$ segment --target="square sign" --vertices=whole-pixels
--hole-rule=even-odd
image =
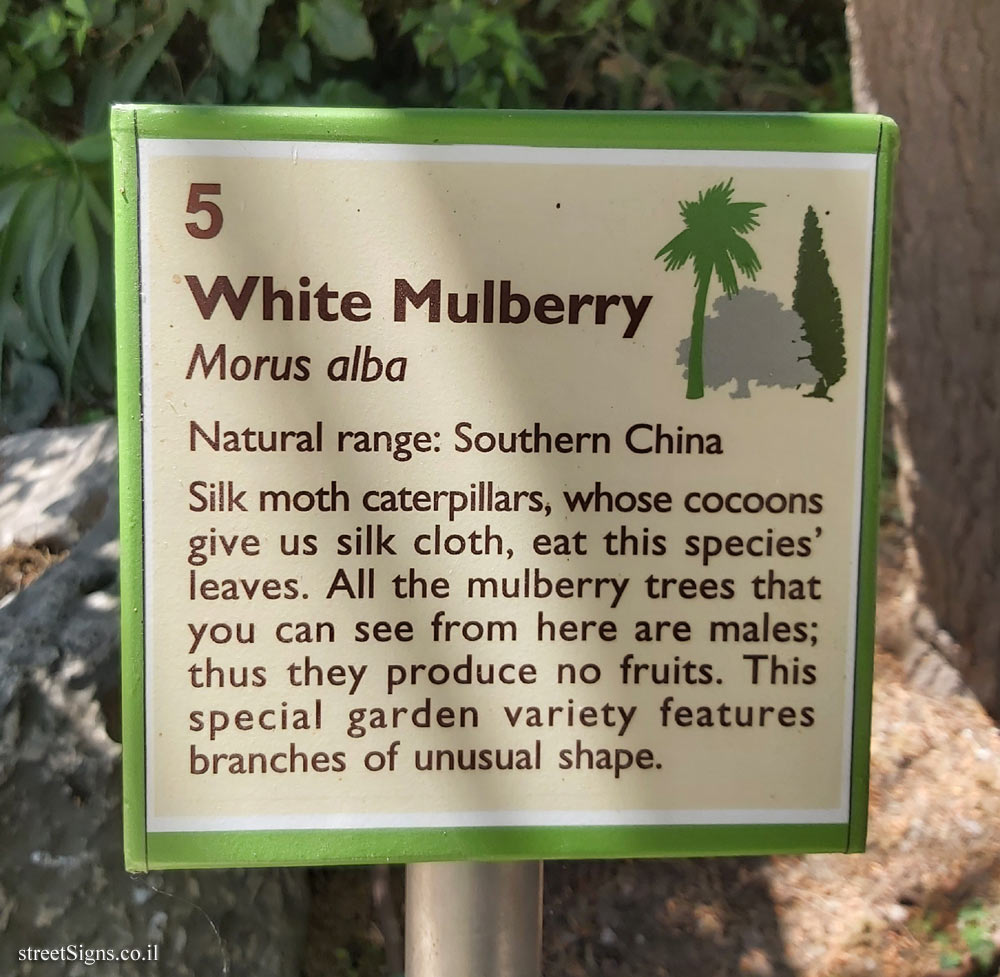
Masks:
[[[864,847],[890,187],[896,128],[888,119],[853,117],[172,108],[121,106],[114,110],[123,554],[126,863],[130,868],[859,850]]]

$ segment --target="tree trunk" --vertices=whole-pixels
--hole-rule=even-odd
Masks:
[[[856,109],[890,114],[900,125],[902,147],[896,187],[889,370],[889,406],[900,469],[898,489],[909,538],[907,568],[912,585],[911,608],[917,636],[946,652],[993,715],[1000,715],[1000,233],[1000,115],[993,100],[1000,92],[1000,5],[993,0],[847,0]]]
[[[691,339],[688,362],[687,399],[699,399],[704,396],[703,365],[704,325],[708,287],[710,283],[710,275],[696,276],[696,294],[692,320]]]

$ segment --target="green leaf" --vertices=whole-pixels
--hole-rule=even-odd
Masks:
[[[501,60],[501,67],[505,78],[508,84],[511,88],[515,87],[519,79],[521,63],[515,51],[505,51]]]
[[[67,147],[69,156],[74,160],[80,163],[88,164],[105,163],[109,161],[111,156],[111,146],[110,133],[101,131],[82,137]]]
[[[39,276],[37,290],[40,301],[41,314],[33,325],[46,336],[50,354],[59,366],[66,380],[67,391],[72,362],[72,353],[62,310],[62,290],[63,276],[73,245],[71,237],[67,233],[61,237]],[[31,302],[29,312],[34,308]]]
[[[296,79],[305,82],[309,82],[311,74],[311,53],[308,45],[301,41],[295,40],[287,43],[284,47],[282,53],[282,57]]]
[[[91,16],[90,10],[88,6],[87,0],[64,0],[64,7],[67,12],[85,20],[89,21]]]
[[[522,63],[522,72],[529,82],[537,88],[542,89],[546,87],[546,81],[542,73],[533,61],[525,59]]]
[[[284,62],[266,61],[258,63],[253,75],[255,89],[259,100],[266,104],[272,104],[280,100],[288,85],[292,76],[290,68]]]
[[[242,103],[250,101],[251,79],[250,74],[243,76],[232,74],[225,80],[223,101],[235,103]]]
[[[655,26],[656,14],[656,7],[651,0],[634,0],[627,9],[628,16],[636,23],[648,30],[653,30]]]
[[[579,12],[576,19],[579,26],[585,30],[591,30],[607,16],[611,8],[612,0],[591,0]]]
[[[39,82],[40,91],[54,104],[61,107],[68,107],[73,104],[74,96],[72,84],[67,74],[61,72],[50,72],[42,76]]]
[[[113,97],[115,81],[113,71],[110,65],[102,63],[92,67],[84,105],[83,124],[85,133],[105,132],[108,109]]]
[[[297,13],[297,26],[299,37],[305,37],[311,28],[315,14],[315,7],[313,3],[308,0],[303,0],[298,4]]]
[[[17,180],[0,188],[0,235],[5,229],[20,202],[21,197],[28,185],[26,180]]]
[[[115,13],[116,0],[89,0],[90,16],[94,27],[100,30],[106,28],[113,20]]]
[[[60,269],[69,251],[70,243],[66,230],[70,209],[69,193],[66,184],[54,182],[51,204],[36,224],[26,255],[21,276],[21,289],[29,319],[29,326],[40,333],[49,353],[61,367],[65,367],[68,355],[68,346],[61,325],[61,315],[59,311],[59,275],[53,276],[51,270],[54,266]]]
[[[154,29],[137,48],[115,80],[111,99],[121,101],[129,101],[135,98],[140,87],[181,22],[187,9],[187,4],[178,0],[167,0],[166,13]]]
[[[65,19],[61,13],[53,7],[47,6],[35,12],[29,22],[30,26],[27,32],[20,41],[20,46],[26,50],[39,46],[47,47],[51,55],[52,45],[58,46],[66,32],[66,26]]]
[[[447,43],[455,58],[456,63],[460,66],[473,60],[490,49],[490,45],[486,40],[469,29],[458,26],[452,26],[447,32]]]
[[[399,33],[404,34],[409,32],[420,25],[424,22],[425,12],[414,8],[409,8],[404,14],[399,23]]]
[[[32,124],[10,112],[0,112],[0,173],[5,179],[18,170],[35,167],[52,157],[56,144]]]
[[[97,240],[86,207],[81,205],[77,207],[72,223],[73,241],[73,254],[77,272],[70,290],[70,326],[69,331],[70,371],[74,362],[96,297],[100,272],[100,258]]]
[[[26,358],[37,360],[45,357],[46,349],[42,341],[29,330],[25,313],[22,307],[10,298],[1,298],[0,303],[0,337],[7,348]]]
[[[352,61],[374,56],[374,42],[366,19],[361,11],[360,0],[319,0],[314,5],[313,15],[308,34],[323,53],[345,61]]]
[[[205,75],[200,78],[188,89],[187,96],[189,102],[196,104],[215,104],[223,100],[221,87],[217,78],[209,75]]]
[[[961,908],[957,914],[957,919],[960,924],[976,926],[983,922],[985,915],[984,909],[980,903],[972,903]]]
[[[362,83],[354,80],[346,80],[330,79],[321,86],[319,92],[320,104],[338,106],[377,107],[385,104],[383,99]]]
[[[975,944],[970,946],[970,953],[974,960],[984,969],[991,966],[996,955],[996,948],[992,940],[988,937]]]
[[[56,181],[50,177],[32,184],[25,189],[0,241],[0,302],[11,296],[16,282],[22,274],[27,253],[46,213],[50,211],[55,196]]]
[[[441,47],[442,41],[441,35],[430,30],[422,30],[415,34],[413,40],[414,46],[418,59],[422,65],[427,65],[431,57]]]
[[[16,111],[20,110],[24,99],[32,89],[36,71],[33,62],[28,62],[17,67],[6,84],[6,106]]]
[[[687,58],[677,57],[671,61],[667,70],[667,83],[671,93],[682,99],[687,96],[700,84],[704,81],[707,73],[704,68]]]
[[[10,357],[7,388],[3,409],[3,423],[13,433],[27,431],[40,425],[58,401],[59,393],[59,382],[52,370],[35,359],[14,354]],[[0,340],[4,334],[0,327]]]
[[[93,218],[110,239],[113,234],[113,216],[107,203],[103,200],[98,191],[90,181],[84,181],[84,197]]]
[[[489,32],[495,38],[502,41],[510,48],[521,49],[523,45],[521,35],[517,24],[513,17],[508,15],[497,17],[491,17],[488,23]]]
[[[227,67],[237,75],[247,75],[257,58],[259,49],[259,34],[264,12],[272,0],[223,0],[208,20],[208,32],[212,47]]]
[[[960,967],[963,961],[962,955],[953,950],[945,950],[940,955],[939,961],[942,969],[952,969]]]

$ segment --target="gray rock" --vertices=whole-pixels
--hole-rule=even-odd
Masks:
[[[0,440],[0,513],[6,531],[7,513],[14,512],[21,542],[36,542],[23,527],[36,526],[48,539],[58,521],[63,540],[84,533],[65,561],[53,567],[0,611],[0,889],[0,958],[5,975],[58,973],[70,976],[107,972],[127,977],[160,973],[178,977],[230,974],[234,977],[296,977],[300,972],[309,897],[304,870],[241,870],[185,871],[131,875],[123,869],[121,821],[118,559],[113,430],[106,423],[73,431],[41,432]],[[19,960],[18,951],[29,947],[142,948],[158,945],[159,963],[133,962],[93,967],[80,962],[34,963]],[[67,466],[60,481],[67,498],[36,484],[36,475],[28,464],[27,444],[40,451],[39,478],[52,478],[57,459]],[[16,513],[15,497],[28,505],[43,500],[47,513]],[[86,451],[103,473],[71,469]],[[96,514],[87,508],[98,495],[104,485],[104,502]]]
[[[106,508],[116,476],[116,433],[113,423],[109,420],[81,427],[37,430],[0,439],[0,549],[16,542],[27,544],[44,543],[55,549],[65,549],[77,543],[83,534],[95,524]]]

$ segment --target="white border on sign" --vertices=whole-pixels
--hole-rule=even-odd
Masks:
[[[503,811],[429,812],[408,815],[403,819],[393,814],[359,814],[248,816],[222,818],[206,817],[158,817],[149,819],[149,830],[167,832],[227,830],[269,830],[427,828],[491,827],[651,826],[778,824],[838,824],[845,816],[843,810],[744,810],[692,811],[674,810],[660,811],[639,809],[593,812],[557,810],[538,812]]]
[[[148,832],[176,832],[332,829],[674,825],[840,824],[848,821],[851,795],[852,754],[866,414],[869,364],[865,355],[865,376],[858,393],[857,457],[852,526],[855,543],[851,556],[852,597],[849,609],[840,806],[834,809],[756,810],[752,809],[564,811],[525,812],[499,811],[429,812],[409,815],[356,813],[270,816],[164,817],[155,815],[153,695],[149,676],[152,672],[153,652],[152,601],[144,600],[145,744],[146,824]],[[868,227],[874,227],[876,154],[853,153],[597,148],[560,148],[465,144],[454,145],[288,141],[139,138],[137,142],[142,373],[141,386],[143,403],[153,403],[148,295],[143,283],[149,280],[150,222],[142,219],[148,210],[149,160],[160,157],[215,157],[261,159],[530,164],[534,165],[683,166],[861,171],[868,173]],[[144,594],[153,591],[154,577],[149,513],[153,510],[152,443],[148,415],[142,411],[142,501]],[[869,335],[871,287],[864,290],[862,313],[866,339]],[[874,240],[867,235],[865,267],[871,269]]]

